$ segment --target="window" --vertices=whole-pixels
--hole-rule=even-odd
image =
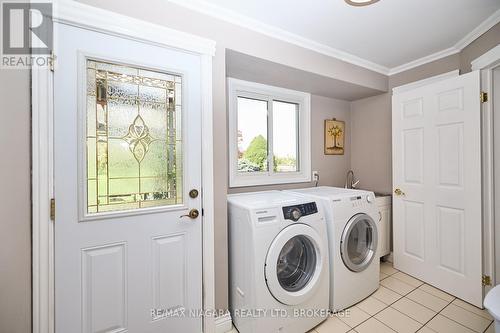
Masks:
[[[164,73],[92,60],[87,60],[86,156],[87,196],[87,214],[131,210],[141,208],[175,205],[182,203],[182,157],[180,132],[176,130],[181,127],[181,77]]]
[[[229,108],[230,186],[235,187],[299,182],[307,182],[311,180],[310,173],[310,95],[306,93],[229,78],[228,82],[229,92]]]

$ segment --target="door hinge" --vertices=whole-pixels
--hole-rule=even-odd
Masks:
[[[51,51],[51,53],[49,59],[49,68],[51,72],[54,72],[55,68],[56,55],[55,55],[54,51]]]
[[[491,286],[491,277],[487,275],[483,275],[482,278],[482,286]]]
[[[480,95],[480,99],[481,103],[485,103],[488,102],[488,93],[486,92],[481,92]]]
[[[53,197],[50,201],[50,219],[53,221],[55,221],[55,200]]]

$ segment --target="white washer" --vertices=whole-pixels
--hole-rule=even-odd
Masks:
[[[322,209],[313,199],[300,195],[278,191],[265,191],[228,196],[229,225],[229,247],[230,309],[233,321],[240,333],[260,333],[273,332],[302,333],[310,330],[328,317],[329,301],[329,254],[325,220]]]
[[[330,309],[335,312],[345,309],[371,295],[379,286],[379,280],[380,262],[377,255],[378,229],[378,211],[373,192],[323,186],[311,188],[293,190],[293,192],[315,197],[321,202],[324,209],[327,222],[330,256],[330,274],[331,278],[330,291]]]

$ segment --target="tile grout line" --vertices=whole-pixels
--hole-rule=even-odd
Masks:
[[[376,291],[366,298],[365,299],[372,296],[380,302],[387,306],[383,308],[383,309],[377,312],[373,315],[369,315],[371,316],[367,319],[363,321],[351,329],[354,329],[370,319],[373,318],[381,323],[385,326],[394,331],[397,332],[387,325],[376,318],[374,316],[381,312],[390,307],[395,303],[401,299],[405,297],[398,293],[397,293],[391,289],[384,286],[383,287],[388,289],[392,291],[401,296],[402,296],[395,301],[387,305],[382,301],[374,296],[373,295]],[[396,273],[392,273],[394,274],[388,276],[388,277],[393,275]],[[362,311],[366,313],[364,310],[360,309]],[[412,291],[416,289],[416,288],[412,290]],[[362,302],[357,303],[359,304],[360,303]],[[357,304],[355,305],[356,307],[357,305]],[[395,309],[394,309],[394,310],[398,311]]]
[[[454,301],[455,297],[449,302],[449,303],[438,312],[429,319],[422,327],[426,326],[426,325],[436,317],[449,305]],[[432,328],[428,327],[430,329],[433,331],[435,331]],[[421,303],[415,302],[418,304],[420,304]],[[426,307],[425,306],[421,304],[422,306]],[[426,291],[421,290],[424,292]]]
[[[436,331],[426,325],[439,315],[465,328],[475,332],[476,331],[451,318],[450,318],[442,313],[452,303],[459,308],[485,320],[490,320],[490,323],[482,333],[486,332],[494,322],[494,320],[488,319],[465,308],[453,302],[459,298],[449,295],[453,298],[449,301],[420,288],[424,285],[427,285],[447,294],[447,293],[436,287],[401,271],[397,270],[393,268],[395,272],[388,274],[382,271],[380,272],[386,275],[383,279],[379,279],[379,283],[387,278],[391,277],[413,288],[413,289],[403,295],[390,288],[381,284],[379,285],[391,291],[401,297],[389,304],[387,304],[373,295],[374,295],[376,291],[361,301],[351,307],[356,307],[361,311],[369,315],[369,317],[356,325],[357,326],[352,327],[341,319],[342,318],[336,317],[351,329],[347,332],[353,331],[357,332],[356,329],[364,323],[373,318],[392,331],[397,332],[397,331],[375,317],[377,315],[390,307],[392,309],[418,323],[420,326],[416,332],[421,331],[424,327],[434,332]],[[431,318],[424,323],[422,323],[406,314],[391,306],[404,298],[415,303],[435,313]],[[406,297],[417,289],[426,294],[441,300],[447,303],[441,310],[436,311],[421,303]],[[384,304],[384,308],[376,312],[372,315],[361,308],[357,305],[372,296],[376,300]],[[401,279],[393,276],[399,272],[405,274],[421,282],[421,284],[417,286],[412,285]],[[314,332],[318,333],[315,329]]]
[[[436,317],[438,315],[457,298],[455,296],[451,301],[447,301],[443,299],[424,290],[420,289],[420,287],[425,284],[425,282],[420,285],[404,296],[402,298],[405,298],[430,310],[436,314],[431,317],[431,318],[422,325],[423,326],[418,329],[420,330]],[[407,297],[406,296],[408,295],[418,289],[422,292],[440,299],[446,302],[448,302],[448,304],[441,309],[441,310],[437,312],[430,308],[422,304]],[[393,308],[395,310],[405,315],[405,314],[400,311],[397,309]],[[391,306],[397,302],[397,301],[388,306],[393,307]],[[406,315],[408,317],[412,319],[414,318],[412,318]],[[445,316],[447,318],[451,320],[451,319]]]
[[[403,298],[407,298],[405,296],[417,289],[419,288],[417,287],[416,287],[411,291],[405,295],[398,294],[402,297],[393,302],[388,305],[383,309],[377,312],[369,318],[365,320],[356,326],[351,329],[354,329],[370,319],[373,318],[383,324],[383,325],[396,332],[398,331],[396,331],[387,325],[383,322],[374,317],[376,316],[376,315],[390,307],[392,309],[413,320],[422,326],[415,332],[421,331],[420,330],[425,326],[452,302],[453,302],[455,298],[446,305],[440,312],[436,312],[431,318],[423,324],[414,319],[395,308],[392,307],[392,305],[399,301]],[[408,298],[407,299],[416,303],[434,312],[435,312],[435,311],[419,303]],[[394,291],[389,288],[385,287],[386,288],[394,292],[396,291]],[[374,298],[383,303],[383,302],[375,297]],[[447,318],[451,320],[451,319],[445,316]],[[425,291],[422,290],[422,292],[425,292]],[[373,295],[373,294],[369,296],[369,297]],[[435,295],[429,294],[433,296]],[[428,295],[429,293],[426,292]]]
[[[443,314],[442,315],[441,312],[452,303],[450,302],[446,307],[441,310],[438,314],[441,314],[441,316],[442,316],[466,328],[472,331],[478,333],[482,333],[468,327],[461,323]],[[462,308],[462,309],[471,313],[474,314],[474,313]],[[486,329],[488,329],[491,324],[489,325],[488,325]],[[455,296],[454,300],[457,299]],[[481,316],[476,315],[476,316],[481,317]]]
[[[445,318],[454,322],[461,326],[466,328],[472,331],[478,332],[466,326],[441,313],[445,309],[457,299],[457,297],[451,296],[454,298],[450,301],[447,301],[440,297],[426,291],[420,288],[422,286],[427,283],[423,282],[422,284],[415,288],[411,291],[392,303],[382,310],[378,312],[374,315],[372,317],[383,311],[388,307],[389,307],[414,320],[414,319],[403,313],[397,309],[396,309],[391,306],[403,298],[406,298],[434,312],[434,310],[418,302],[406,297],[409,294],[418,289],[423,292],[427,294],[435,297],[447,302],[447,305],[440,310],[418,329],[420,330],[436,317],[438,315],[445,317]],[[485,318],[468,310],[458,305],[454,304],[456,306],[462,309],[484,319],[489,320]],[[402,271],[398,271],[389,275],[383,279],[381,281],[387,278],[396,274],[396,273]],[[495,322],[493,320],[483,333]],[[389,288],[384,286],[386,288],[400,295],[402,295],[393,290]],[[404,283],[409,284],[395,277],[399,281]],[[428,285],[437,289],[441,291],[440,289],[428,284]],[[407,275],[416,279],[416,278],[408,274]],[[407,273],[402,272],[403,274]]]
[[[395,277],[399,281],[400,281],[414,288],[411,291],[403,295],[385,286],[382,286],[401,296],[400,298],[386,306],[385,308],[377,312],[369,318],[365,320],[353,328],[354,329],[371,318],[377,320],[392,330],[392,328],[388,326],[384,323],[374,317],[379,313],[390,307],[394,310],[411,319],[421,325],[417,331],[418,332],[420,330],[439,314],[440,314],[446,318],[453,321],[462,326],[469,329],[469,328],[465,326],[442,314],[441,313],[444,309],[450,305],[456,298],[455,296],[450,302],[419,288],[427,283],[423,282],[419,286],[415,287]],[[414,319],[395,308],[391,306],[403,298],[405,298],[418,304],[436,313],[430,319],[423,324]],[[437,312],[422,304],[411,299],[406,297],[406,296],[416,290],[417,289],[429,295],[433,296],[442,300],[449,303],[438,312]],[[381,281],[402,271],[397,270],[397,271],[389,275],[380,281]],[[374,298],[383,303],[383,302],[374,296]],[[407,275],[413,278],[415,278],[408,274]],[[401,272],[405,275],[407,273]],[[374,293],[369,296],[370,298]],[[439,289],[431,285],[430,286]]]
[[[422,327],[427,325],[433,319],[438,315],[445,317],[445,318],[454,322],[461,326],[466,328],[472,331],[476,332],[478,331],[476,331],[449,317],[442,313],[448,306],[454,302],[457,298],[452,296],[454,298],[450,301],[447,301],[437,296],[427,292],[424,290],[420,289],[423,292],[430,295],[440,299],[449,303],[445,306],[438,312],[425,323]],[[435,312],[435,311],[420,303],[412,300],[408,298],[410,300],[426,308]],[[478,315],[461,307],[460,308],[475,315],[479,317],[482,317]],[[415,288],[419,289],[419,287]],[[391,305],[394,304],[393,302]],[[459,307],[458,305],[455,306]],[[397,309],[394,310],[398,311]]]
[[[419,324],[420,325],[422,325],[417,331],[421,329],[426,324],[422,324],[413,318],[404,313],[393,307],[391,306],[393,305],[399,301],[404,298],[407,298],[408,300],[412,300],[406,297],[409,293],[410,293],[417,289],[418,289],[418,287],[414,287],[411,291],[404,295],[402,295],[402,297],[388,305],[387,307],[380,311],[375,314],[374,316],[379,313],[390,307],[392,309],[413,320]],[[393,329],[390,327],[382,322],[383,324],[391,329]],[[414,302],[418,304],[420,303],[413,301]],[[390,288],[387,289],[391,290]]]
[[[494,320],[490,318],[487,318],[478,314],[475,313],[456,303],[454,303],[452,304],[468,312],[475,314],[475,315],[490,321],[494,322]],[[462,300],[457,297],[455,297],[455,300],[453,302],[456,300],[460,300],[475,307],[474,305],[473,305]],[[476,308],[480,310],[484,310],[485,309],[481,309],[476,307]]]
[[[493,324],[494,326],[494,320],[491,324],[490,322],[490,326],[489,324],[488,327],[482,332],[485,333]]]

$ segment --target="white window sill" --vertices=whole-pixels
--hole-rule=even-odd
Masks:
[[[238,173],[236,176],[231,178],[229,183],[229,187],[232,188],[254,186],[274,185],[296,183],[302,183],[311,182],[311,176],[309,172],[308,174],[302,173],[277,174],[269,175],[264,174],[258,175],[253,174],[247,175]]]

